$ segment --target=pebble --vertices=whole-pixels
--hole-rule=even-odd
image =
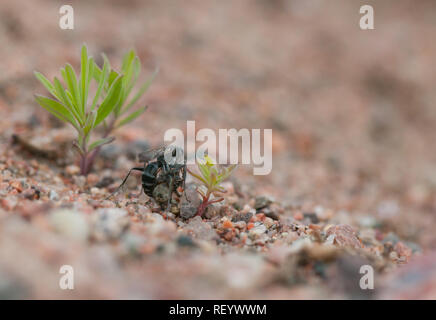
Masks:
[[[100,188],[105,188],[111,185],[114,181],[114,179],[113,178],[109,176],[104,176],[96,185],[95,183],[95,187]]]
[[[65,172],[69,175],[73,176],[79,174],[80,172],[80,168],[78,166],[74,165],[70,165],[65,168]]]
[[[189,219],[195,216],[197,212],[197,209],[201,202],[201,201],[195,188],[196,188],[194,184],[188,184],[184,193],[183,194],[181,201],[180,208],[180,216],[185,219]]]
[[[213,203],[207,207],[205,212],[204,215],[207,219],[210,219],[218,215],[219,215],[221,207],[222,206],[218,203]]]
[[[254,238],[256,238],[265,233],[267,230],[266,226],[262,224],[260,224],[250,229],[249,233],[249,237]]]
[[[91,174],[88,174],[86,178],[87,180],[87,184],[90,185],[95,185],[99,180],[99,176],[93,173],[89,173]]]
[[[1,200],[1,204],[4,209],[8,211],[10,211],[14,209],[17,204],[18,200],[15,196],[9,196],[8,198],[4,198]]]
[[[266,227],[267,228],[269,229],[270,228],[275,224],[273,219],[272,219],[268,217],[266,217],[264,221],[265,222],[263,222]]]
[[[76,185],[80,188],[83,188],[86,184],[86,177],[84,176],[79,176],[75,175],[77,176],[73,176],[73,180]]]
[[[84,242],[88,239],[89,233],[89,227],[84,215],[80,212],[64,209],[60,209],[52,212],[49,217],[49,220],[53,228],[59,233],[73,240]]]
[[[247,225],[245,221],[237,221],[239,222],[235,222],[233,225],[234,227],[242,230],[246,228]]]
[[[14,180],[10,182],[10,186],[17,190],[17,191],[21,193],[23,190],[23,185],[19,182],[20,181]]]
[[[39,198],[39,194],[36,189],[31,188],[27,188],[29,189],[24,190],[22,194],[26,199],[33,200]]]
[[[235,214],[232,218],[232,222],[235,222],[242,221],[246,223],[248,223],[252,217],[254,215],[250,212],[246,213],[239,213]]]
[[[92,217],[93,227],[92,234],[94,238],[100,241],[107,240],[111,240],[119,238],[127,229],[130,221],[125,210],[118,208],[103,208],[96,210]]]
[[[356,233],[352,227],[348,225],[338,225],[329,227],[326,232],[327,236],[327,241],[332,241],[330,236],[334,236],[334,242],[340,246],[347,247],[362,248],[363,246],[361,242],[357,237]]]
[[[185,226],[185,230],[189,231],[193,233],[195,237],[204,240],[212,240],[218,238],[216,231],[212,229],[210,225],[204,222],[203,221],[200,216],[196,216]]]
[[[101,194],[101,190],[99,188],[93,187],[90,189],[91,194],[95,196],[96,195],[97,195]]]
[[[259,196],[255,198],[255,202],[254,207],[256,210],[259,210],[264,208],[271,204],[273,201],[273,199],[271,197],[267,196]]]
[[[59,200],[59,196],[57,192],[53,190],[50,190],[49,193],[49,199],[53,201],[57,201]]]
[[[234,191],[234,186],[232,182],[230,181],[225,181],[221,183],[221,187],[225,189],[223,190],[226,190],[226,196],[229,195],[233,195],[235,190]]]
[[[190,237],[186,235],[180,235],[177,239],[176,241],[178,246],[181,247],[190,247],[192,248],[197,246],[191,237]]]
[[[298,221],[304,220],[302,219],[304,218],[302,213],[300,212],[296,212],[293,216],[294,219]]]
[[[373,228],[377,227],[378,223],[376,219],[374,217],[370,216],[361,216],[363,217],[359,217],[358,220],[359,225],[363,228]]]
[[[303,213],[303,215],[305,219],[309,219],[311,223],[316,224],[320,222],[320,221],[316,213],[308,212],[310,213]]]

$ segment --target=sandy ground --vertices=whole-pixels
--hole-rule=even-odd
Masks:
[[[55,1],[3,1],[0,6],[0,252],[0,298],[259,298],[264,299],[363,298],[436,298],[435,267],[436,155],[434,148],[436,117],[435,98],[436,8],[435,1],[288,1],[284,0],[228,1],[133,1],[72,1],[75,13],[75,30],[59,29],[59,4]],[[110,200],[104,200],[136,162],[135,155],[146,146],[160,143],[167,128],[186,129],[186,120],[195,120],[197,128],[273,128],[273,169],[269,176],[253,176],[251,166],[240,166],[224,187],[228,190],[223,203],[209,210],[205,216],[186,219],[177,214],[154,212],[145,194],[138,197],[139,179],[131,178],[125,191]],[[75,131],[49,116],[32,98],[35,93],[48,94],[32,75],[35,69],[53,78],[67,61],[78,69],[81,43],[85,43],[99,64],[102,51],[119,67],[123,53],[134,47],[142,61],[144,81],[159,66],[160,72],[141,102],[150,108],[138,121],[116,132],[116,142],[105,148],[89,177],[78,176],[76,158],[70,147]],[[373,3],[376,12],[375,31],[359,30],[359,6]],[[57,156],[52,160],[32,154],[12,142],[13,134]],[[59,268],[63,265],[74,266],[75,290],[59,289]],[[375,271],[375,290],[360,290],[360,266],[370,264]]]

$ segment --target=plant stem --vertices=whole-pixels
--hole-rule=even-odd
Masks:
[[[80,171],[81,175],[87,175],[87,160],[88,154],[86,146],[86,138],[87,137],[83,136],[80,142],[80,149],[81,149],[83,153],[81,154],[80,161]]]
[[[82,155],[83,165],[83,171],[82,168],[82,162],[81,165],[81,174],[84,175],[88,175],[91,170],[94,163],[95,159],[98,155],[100,152],[102,146],[100,146],[89,152],[91,153],[85,152],[83,157]],[[114,128],[115,123],[116,119],[113,119],[106,129],[102,137],[103,138],[107,138]]]
[[[197,210],[197,215],[201,217],[204,213],[207,207],[211,204],[224,200],[224,198],[220,198],[209,201],[209,200],[211,193],[209,190],[206,195],[207,196],[202,196],[203,199]]]

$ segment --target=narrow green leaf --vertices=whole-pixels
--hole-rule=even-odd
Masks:
[[[113,142],[115,139],[115,137],[107,137],[109,138],[104,138],[96,141],[91,144],[88,149],[88,152],[91,151],[96,148],[109,143]]]
[[[207,183],[201,176],[197,174],[192,172],[191,170],[187,169],[187,170],[189,173],[191,175],[197,179],[202,182],[206,185],[207,185]]]
[[[151,84],[158,72],[158,69],[156,69],[151,78],[142,85],[139,90],[132,99],[122,111],[121,114],[123,114],[129,110],[141,97],[147,90]]]
[[[100,82],[100,76],[101,78],[102,69],[94,62],[96,61],[93,61],[93,65],[94,65],[93,69],[93,73],[92,74],[94,79],[98,82]]]
[[[88,92],[88,84],[89,70],[90,66],[89,61],[86,45],[83,45],[81,51],[81,65],[80,84],[79,84],[81,100],[83,112],[85,112],[86,105]]]
[[[73,97],[74,97],[77,106],[80,111],[80,114],[82,115],[86,114],[82,104],[81,98],[81,94],[79,90],[78,85],[77,78],[75,73],[74,70],[70,64],[67,64],[65,68],[67,78],[68,86]]]
[[[134,67],[135,79],[135,83],[137,79],[138,79],[141,72],[141,63],[139,58],[137,56],[134,61]]]
[[[79,100],[77,100],[77,94],[75,93],[77,90],[77,85],[76,78],[72,79],[67,71],[67,67],[61,69],[61,74],[64,81],[68,88],[67,95],[70,99],[72,104],[79,115],[83,118],[84,116],[81,109]]]
[[[78,128],[77,124],[68,108],[63,105],[59,102],[55,100],[43,96],[37,95],[36,94],[35,98],[38,103],[47,110],[54,115],[60,119],[66,122],[70,122],[77,130]]]
[[[107,86],[108,84],[108,90],[112,85],[115,80],[116,80],[119,75],[115,70],[110,70],[108,80]]]
[[[96,106],[101,95],[102,91],[107,79],[108,75],[108,73],[109,65],[107,61],[105,61],[103,66],[103,70],[101,71],[100,72],[98,87],[92,104],[91,109],[92,110],[94,110],[95,106]],[[94,70],[94,74],[97,67],[98,70],[98,66],[95,65]]]
[[[209,170],[207,166],[206,165],[198,164],[198,167],[204,179],[207,183],[208,185],[211,184],[211,178]]]
[[[117,123],[116,128],[118,128],[133,121],[134,120],[139,116],[146,111],[148,107],[143,107],[133,112],[128,116],[121,120]]]
[[[97,115],[97,111],[95,110],[94,110],[90,112],[86,120],[84,127],[84,134],[86,135],[94,128]]]
[[[120,69],[124,72],[122,73],[126,72],[126,71],[132,63],[135,57],[135,53],[134,50],[130,50],[123,56],[122,69]]]
[[[56,93],[59,98],[59,100],[64,106],[68,108],[80,125],[83,125],[83,120],[77,112],[70,99],[67,95],[65,91],[65,90],[57,77],[55,77],[54,80],[54,84]]]
[[[123,94],[121,98],[121,104],[123,104],[133,87],[136,81],[134,77],[134,65],[135,59],[137,59],[135,52],[131,50],[124,56],[123,60],[122,71],[124,76],[123,81]]]
[[[56,94],[55,89],[51,82],[42,74],[36,71],[34,71],[34,74],[35,76],[44,86],[53,96],[57,97]]]
[[[88,62],[89,66],[89,70],[87,80],[87,88],[89,91],[89,86],[91,81],[93,77],[92,76],[94,72],[94,68],[96,65],[92,57],[90,57]],[[88,95],[88,92],[87,93]]]
[[[104,120],[112,111],[116,106],[119,100],[122,86],[122,76],[119,76],[113,83],[108,92],[108,93],[99,108],[98,108],[96,121],[95,122],[95,126],[96,126]]]

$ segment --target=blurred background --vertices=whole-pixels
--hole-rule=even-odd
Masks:
[[[2,1],[0,8],[0,115],[1,143],[6,145],[14,132],[39,137],[49,126],[49,115],[33,101],[33,93],[46,93],[32,74],[37,69],[52,79],[66,61],[78,69],[80,45],[86,43],[91,54],[101,63],[100,53],[105,52],[116,68],[120,68],[122,55],[130,48],[135,48],[143,64],[142,80],[146,80],[158,66],[161,70],[141,102],[149,106],[148,111],[131,125],[117,132],[117,143],[142,139],[152,144],[160,142],[167,128],[186,129],[186,120],[195,120],[197,128],[273,128],[273,170],[269,176],[253,176],[249,166],[238,169],[237,178],[254,193],[270,194],[287,205],[311,208],[316,204],[338,211],[344,210],[353,214],[372,215],[385,220],[397,234],[421,245],[424,249],[435,248],[436,174],[435,129],[436,121],[436,68],[436,1],[393,0],[377,1],[317,0],[161,1],[69,1],[74,9],[74,30],[60,30],[59,23],[61,2],[48,0],[28,1]],[[375,30],[362,31],[359,27],[359,7],[365,4],[373,5],[375,13]],[[32,126],[36,121],[44,126]]]

